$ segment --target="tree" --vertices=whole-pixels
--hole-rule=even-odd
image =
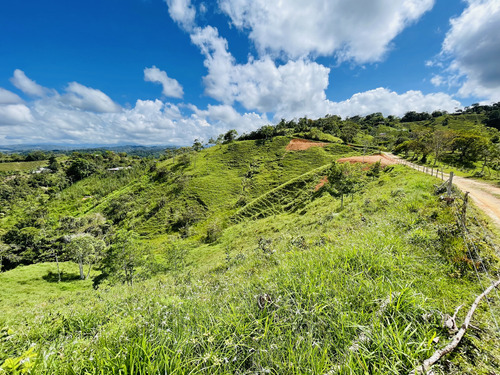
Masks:
[[[40,260],[42,241],[43,240],[39,228],[30,226],[26,226],[21,229],[14,228],[7,232],[4,237],[9,243],[18,245],[16,252],[19,256],[21,263],[34,263]]]
[[[337,125],[341,122],[341,118],[338,116],[327,115],[323,118],[318,120],[318,125],[322,130],[324,132],[337,136],[339,135],[339,125]]]
[[[48,167],[52,172],[56,172],[58,171],[60,166],[57,160],[56,156],[53,155],[49,157],[48,163]]]
[[[147,265],[149,256],[150,254],[144,246],[138,242],[138,234],[132,231],[120,230],[122,231],[117,232],[113,240],[113,244],[108,252],[104,264],[105,262],[106,273],[128,285],[132,285],[138,274],[139,269]]]
[[[487,116],[487,117],[484,121],[484,122],[487,126],[495,128],[500,130],[500,109],[495,109],[497,110],[490,111]]]
[[[220,133],[216,139],[212,137],[209,139],[208,143],[211,144],[220,146],[223,142],[224,138],[224,135]]]
[[[68,216],[64,216],[59,219],[60,225],[60,229],[66,232],[69,232],[73,234],[82,233],[86,233],[99,238],[103,238],[105,234],[109,229],[109,224],[104,216],[100,213],[92,213],[94,214],[89,214],[79,217]]]
[[[411,147],[412,141],[408,140],[406,140],[396,146],[393,151],[394,153],[399,154],[403,152],[405,153],[405,158],[408,158]]]
[[[0,272],[2,272],[4,259],[5,260],[13,261],[17,261],[18,260],[18,256],[14,253],[13,248],[9,245],[0,240]]]
[[[172,149],[169,148],[164,150],[165,154],[165,156],[168,160],[171,156],[172,157],[172,161],[176,161],[174,160],[175,156],[175,151]]]
[[[484,171],[486,166],[492,162],[494,160],[498,159],[500,156],[500,149],[499,145],[491,143],[490,143],[481,151],[481,155],[483,159],[483,163],[482,168],[480,174],[484,176]]]
[[[477,161],[481,154],[484,149],[488,144],[488,140],[484,137],[480,135],[472,133],[460,133],[452,142],[452,150],[458,150],[460,153],[459,159],[461,163],[471,163]]]
[[[233,142],[238,134],[236,130],[235,129],[231,129],[233,130],[230,130],[226,133],[224,135],[224,143],[228,143]]]
[[[91,175],[97,171],[97,166],[93,163],[83,158],[77,158],[72,161],[66,173],[71,180],[75,182],[87,177]]]
[[[195,138],[192,148],[195,152],[199,152],[200,151],[204,148],[202,142],[197,138],[196,140]]]
[[[367,172],[367,176],[371,176],[374,179],[379,177],[381,169],[381,164],[380,160],[379,160],[371,166],[370,170]]]
[[[83,280],[89,277],[92,266],[100,260],[104,254],[104,251],[106,247],[104,241],[87,233],[79,233],[69,237],[69,243],[67,246],[67,251],[71,258],[79,265],[80,277]],[[84,264],[87,264],[89,268],[86,277],[84,274]]]
[[[28,154],[25,159],[27,161],[36,161],[45,160],[46,158],[46,154],[42,151],[38,150],[28,153]]]
[[[412,122],[428,120],[432,119],[432,116],[428,113],[424,112],[418,113],[414,111],[409,111],[411,112],[407,112],[401,119],[401,122]]]
[[[446,130],[437,130],[433,132],[431,140],[431,146],[433,150],[434,154],[434,167],[444,151],[448,150],[455,136],[454,132]]]
[[[260,129],[260,131],[264,137],[265,140],[271,139],[274,134],[274,127],[269,125],[265,125],[267,126],[262,126]]]
[[[346,120],[341,124],[339,137],[346,143],[351,143],[359,132],[360,126],[356,123],[352,121],[348,121]]]
[[[326,175],[328,182],[325,186],[328,192],[335,197],[340,197],[341,201],[341,211],[343,208],[343,199],[345,194],[353,194],[359,187],[361,180],[361,175],[359,167],[351,165],[350,163],[340,163],[334,162],[328,170]]]

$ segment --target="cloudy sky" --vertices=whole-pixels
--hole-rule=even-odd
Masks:
[[[500,0],[225,0],[121,0],[51,1],[25,0],[3,2],[0,11],[0,145],[46,143],[57,144],[191,144],[194,138],[207,139],[233,128],[242,133],[279,120],[304,117],[315,118],[331,113],[344,117],[379,112],[401,116],[408,111],[454,110],[478,102],[500,102]]]

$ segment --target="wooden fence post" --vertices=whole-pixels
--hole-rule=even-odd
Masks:
[[[466,218],[467,210],[468,198],[469,192],[466,192],[464,198],[464,202],[462,208],[462,223],[465,228],[466,225]]]
[[[447,191],[448,197],[451,196],[452,190],[452,182],[454,174],[453,172],[450,172],[449,177]]]

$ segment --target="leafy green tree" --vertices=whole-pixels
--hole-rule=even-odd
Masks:
[[[66,216],[60,218],[59,221],[60,229],[64,232],[72,234],[85,233],[90,234],[95,237],[103,238],[109,229],[109,225],[105,217],[100,213],[94,213],[92,214],[88,214],[80,217]]]
[[[454,137],[455,137],[455,132],[447,130],[436,130],[432,133],[431,142],[431,147],[434,153],[434,165],[436,165],[437,161],[440,160],[442,154],[449,149]]]
[[[484,137],[478,134],[461,132],[452,142],[452,149],[460,151],[459,161],[464,164],[469,164],[477,161],[484,149],[488,144],[488,140]]]
[[[409,154],[409,152],[411,149],[411,145],[412,141],[410,140],[406,140],[396,146],[393,151],[394,153],[399,154],[404,152],[405,156],[405,158],[408,158]]]
[[[219,134],[217,138],[215,138],[211,137],[208,142],[210,144],[216,145],[220,146],[223,142],[224,140],[224,136],[223,134]]]
[[[67,176],[74,182],[78,181],[84,178],[88,177],[96,172],[98,168],[94,163],[90,161],[83,158],[77,158],[72,161],[69,167],[66,172]]]
[[[43,151],[38,150],[28,153],[28,154],[25,159],[27,161],[37,161],[44,160],[48,157],[47,156]]]
[[[407,112],[401,119],[401,122],[412,122],[428,120],[432,119],[432,116],[428,113],[424,112],[418,113],[414,111],[409,111],[411,112]]]
[[[413,132],[414,138],[410,144],[410,148],[415,154],[415,158],[418,159],[418,155],[422,155],[421,160],[422,163],[426,163],[427,157],[432,151],[432,131],[427,128],[419,128]]]
[[[495,128],[500,130],[500,109],[495,109],[497,110],[490,111],[487,116],[487,117],[484,121],[484,122],[487,126]],[[498,103],[496,104],[500,104],[500,103]]]
[[[483,160],[483,163],[482,168],[480,174],[484,176],[484,172],[487,165],[492,165],[494,161],[499,159],[500,157],[500,145],[491,143],[489,143],[486,147],[485,146],[481,152],[481,156]]]
[[[341,122],[341,118],[338,116],[327,115],[323,118],[318,120],[318,127],[322,129],[323,132],[338,136],[340,131],[339,124]]]
[[[20,257],[21,262],[30,264],[40,260],[42,240],[42,236],[40,234],[40,229],[35,227],[28,226],[24,227],[17,231],[9,231],[6,235],[10,237],[9,242],[18,245],[17,253]]]
[[[83,280],[89,277],[93,265],[100,261],[103,256],[106,245],[104,241],[87,233],[80,233],[70,236],[66,251],[74,262],[75,262],[79,265],[80,277]],[[88,271],[86,277],[84,273],[84,265],[88,264]]]
[[[190,154],[193,149],[190,147],[182,147],[175,150],[176,154],[177,156],[178,154],[177,163],[181,166],[188,166],[191,160]]]
[[[385,119],[381,112],[377,112],[368,115],[364,117],[362,121],[365,126],[371,127],[375,127],[382,124],[382,125],[385,124]]]
[[[13,261],[17,261],[18,257],[13,250],[13,247],[7,244],[0,240],[0,272],[2,272],[4,263],[4,260]]]
[[[374,179],[379,177],[381,169],[381,164],[380,160],[378,161],[372,165],[367,173],[367,176],[369,176],[373,178]]]
[[[274,133],[274,127],[269,125],[265,125],[267,126],[263,126],[260,128],[260,132],[264,135],[264,139],[267,140],[273,137]]]
[[[342,140],[346,143],[352,143],[354,139],[358,133],[360,129],[360,126],[355,122],[346,120],[341,124],[340,129],[340,133],[339,135]]]
[[[198,138],[196,140],[195,138],[192,148],[195,152],[197,152],[201,151],[204,147],[203,148],[203,144]]]
[[[57,160],[56,156],[52,155],[49,159],[48,162],[48,167],[52,172],[56,172],[59,170],[60,166],[58,161]]]
[[[174,161],[175,155],[175,153],[173,149],[167,148],[169,149],[165,149],[165,156],[167,159],[172,158],[172,161]]]
[[[119,230],[113,239],[111,247],[106,256],[105,262],[105,271],[112,279],[116,279],[128,285],[132,285],[135,279],[140,275],[139,271],[142,271],[142,275],[147,274],[147,267],[150,263],[150,254],[146,247],[139,243],[137,233],[132,231]]]
[[[334,197],[340,197],[341,201],[341,210],[343,209],[344,195],[353,194],[359,187],[361,183],[361,173],[359,167],[352,165],[349,163],[340,163],[334,162],[327,171],[326,175],[328,182],[325,186],[328,192]]]
[[[224,143],[228,143],[233,142],[238,134],[236,130],[235,129],[231,129],[233,130],[230,130],[224,134]]]

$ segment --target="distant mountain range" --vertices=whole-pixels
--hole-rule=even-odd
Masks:
[[[112,145],[86,144],[75,144],[71,145],[63,144],[20,144],[16,145],[0,145],[0,152],[9,153],[20,153],[22,154],[37,150],[44,151],[62,152],[63,153],[74,151],[83,151],[87,152],[92,151],[98,151],[107,150],[115,152],[125,152],[133,154],[143,153],[150,154],[161,153],[167,148],[176,148],[176,146],[168,145],[156,145],[152,146],[144,145]]]

